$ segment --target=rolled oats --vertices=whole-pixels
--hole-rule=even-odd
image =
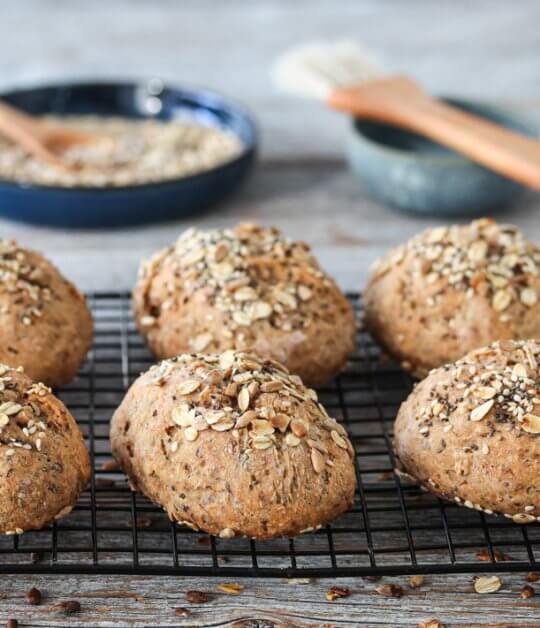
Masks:
[[[540,275],[540,256],[538,247],[528,242],[522,233],[510,225],[497,224],[487,218],[472,222],[469,226],[456,225],[449,227],[428,230],[414,237],[397,251],[393,251],[379,262],[375,271],[376,276],[384,275],[393,265],[401,264],[409,253],[418,259],[417,273],[423,276],[428,285],[437,285],[441,294],[447,285],[466,294],[469,299],[479,293],[489,299],[494,310],[499,313],[502,321],[510,321],[515,314],[510,307],[515,301],[527,307],[536,306],[539,297],[537,289],[529,282]],[[426,302],[434,304],[434,296],[426,293]]]
[[[0,137],[0,178],[22,182],[67,187],[79,186],[88,187],[113,187],[135,185],[185,177],[206,171],[235,158],[244,150],[240,139],[231,132],[193,122],[151,119],[143,120],[132,120],[125,118],[77,115],[66,117],[49,116],[45,118],[61,126],[89,131],[101,136],[106,136],[110,141],[79,145],[64,152],[63,159],[68,163],[78,165],[74,170],[56,168],[26,154],[23,149]]]
[[[287,433],[286,438],[285,436],[285,441],[288,446],[295,447],[297,446],[301,443],[301,439],[296,436],[292,433]]]
[[[474,588],[477,593],[482,594],[496,593],[501,587],[502,583],[499,577],[495,576],[482,576],[474,579]]]
[[[238,583],[226,583],[218,585],[218,589],[227,594],[232,595],[238,595],[244,590],[244,586]]]
[[[530,413],[524,414],[523,420],[521,424],[522,429],[529,433],[536,434],[540,433],[540,416]]]
[[[199,388],[201,384],[201,380],[190,379],[183,382],[178,386],[177,391],[179,395],[188,395],[192,393]]]

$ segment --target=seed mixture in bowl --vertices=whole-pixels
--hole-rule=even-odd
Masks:
[[[204,172],[233,159],[242,152],[243,145],[240,139],[231,132],[187,121],[150,119],[146,120],[83,115],[65,117],[47,116],[44,120],[93,133],[104,140],[67,150],[63,156],[67,163],[75,163],[79,167],[75,170],[63,170],[45,163],[25,153],[22,149],[0,135],[0,179],[11,180],[18,182],[69,187],[113,187],[134,185],[180,178]]]

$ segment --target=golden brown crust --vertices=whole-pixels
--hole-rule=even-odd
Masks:
[[[394,426],[394,444],[398,460],[406,472],[435,494],[468,507],[508,516],[518,523],[528,523],[540,519],[540,344],[534,340],[497,342],[486,348],[474,351],[455,363],[434,370],[419,384],[401,407]]]
[[[82,435],[74,419],[59,399],[43,384],[36,384],[22,372],[0,364],[0,533],[19,534],[26,530],[37,529],[71,511],[79,495],[88,483],[90,476],[89,458]]]
[[[182,235],[175,245],[159,253],[141,267],[139,282],[134,291],[134,309],[137,326],[158,358],[167,358],[187,352],[221,352],[229,349],[250,351],[280,361],[310,385],[322,384],[342,369],[354,347],[355,323],[351,305],[333,281],[323,273],[305,243],[287,241],[277,229],[241,224],[237,228],[204,232],[192,229]]]
[[[515,227],[497,224],[485,218],[466,225],[429,229],[389,253],[375,268],[364,295],[366,325],[386,351],[418,376],[423,376],[431,369],[460,358],[469,351],[497,340],[540,337],[540,249],[527,241]]]
[[[0,361],[15,367],[22,366],[31,378],[56,387],[65,384],[73,379],[92,342],[93,327],[92,318],[84,297],[71,283],[64,278],[54,266],[39,253],[21,248],[14,242],[0,239]]]
[[[343,513],[352,505],[355,490],[354,453],[343,427],[329,417],[317,401],[315,392],[303,386],[298,376],[291,375],[278,363],[262,360],[250,354],[229,351],[219,355],[185,355],[164,362],[145,373],[133,384],[113,418],[111,428],[112,452],[128,475],[132,484],[167,511],[171,519],[222,537],[241,535],[256,538],[290,536],[319,527]]]

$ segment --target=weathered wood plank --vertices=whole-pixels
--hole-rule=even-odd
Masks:
[[[264,626],[358,626],[372,628],[415,626],[429,618],[437,618],[449,628],[481,625],[527,628],[540,626],[540,596],[524,600],[519,597],[525,582],[523,575],[500,574],[504,586],[498,593],[481,597],[473,591],[471,576],[428,576],[421,588],[413,590],[408,586],[406,578],[387,578],[378,583],[357,579],[321,580],[302,585],[286,584],[280,580],[254,579],[238,580],[246,589],[238,596],[226,595],[217,589],[218,584],[227,580],[187,578],[112,577],[60,577],[22,576],[4,577],[0,583],[0,622],[10,616],[16,617],[24,628],[90,626],[94,627],[145,626],[230,626],[232,622],[240,622],[237,626],[260,628]],[[400,583],[406,594],[400,599],[381,597],[374,588],[384,582]],[[67,617],[54,606],[58,603],[72,599],[79,600],[83,608],[81,613]],[[327,602],[325,592],[333,585],[349,587],[352,596],[333,602]],[[184,595],[187,590],[198,590],[210,593],[210,601],[206,604],[194,605],[187,602]],[[44,597],[42,606],[32,607],[25,602],[24,592],[34,586],[41,590]],[[175,607],[186,607],[190,614],[184,619],[175,616]]]

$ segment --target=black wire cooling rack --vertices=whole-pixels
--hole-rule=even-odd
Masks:
[[[153,360],[133,324],[128,294],[91,294],[89,298],[95,318],[95,344],[76,381],[58,393],[76,417],[87,438],[94,469],[91,484],[70,515],[43,530],[16,536],[0,536],[0,573],[114,573],[123,574],[322,577],[423,573],[510,571],[540,569],[536,554],[540,540],[540,525],[519,526],[506,519],[458,507],[442,501],[412,485],[402,482],[392,473],[391,430],[396,411],[412,387],[411,379],[396,365],[386,359],[367,334],[359,331],[357,349],[346,371],[318,393],[329,414],[345,423],[355,447],[358,488],[353,510],[322,530],[290,539],[255,541],[244,539],[217,539],[171,523],[163,511],[141,495],[130,492],[123,473],[112,468],[108,436],[110,418],[129,385]],[[359,315],[361,307],[357,295],[349,295]]]

